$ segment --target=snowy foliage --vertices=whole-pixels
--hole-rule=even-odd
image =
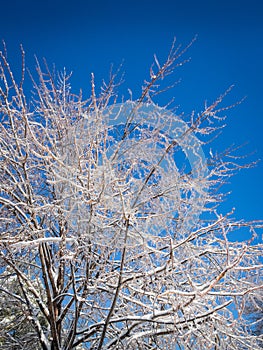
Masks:
[[[160,108],[154,102],[154,97],[162,88],[157,84],[178,65],[182,64],[181,57],[185,50],[180,51],[173,46],[165,63],[161,66],[155,56],[155,65],[150,68],[150,81],[145,83],[140,99],[118,104],[115,92],[115,75],[102,88],[100,96],[96,96],[93,75],[90,101],[72,94],[66,72],[53,76],[46,65],[44,72],[37,61],[38,82],[32,78],[34,89],[33,98],[28,102],[23,89],[25,70],[23,59],[21,83],[15,80],[5,54],[1,52],[0,79],[0,273],[0,349],[30,349],[34,340],[34,348],[47,350],[92,349],[260,349],[259,338],[251,333],[244,314],[246,303],[258,298],[262,289],[262,245],[254,243],[253,238],[262,226],[259,222],[236,222],[230,214],[220,215],[216,209],[221,197],[216,190],[240,167],[226,152],[223,158],[217,155],[206,161],[198,136],[207,137],[216,131],[221,112],[226,109],[219,106],[224,95],[188,121],[184,121],[166,108]],[[249,242],[233,242],[228,239],[229,233],[241,229],[251,230],[253,236]]]

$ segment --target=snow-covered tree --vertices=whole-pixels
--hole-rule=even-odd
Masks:
[[[258,342],[259,346],[263,347],[263,295],[262,288],[260,292],[261,293],[251,293],[248,295],[248,299],[246,302],[245,306],[244,313],[248,320],[250,331],[251,333],[257,337],[258,337]],[[252,276],[255,278],[260,279],[260,276]]]
[[[116,75],[112,75],[97,95],[93,74],[91,81],[91,96],[88,101],[72,93],[66,73],[53,74],[45,64],[44,71],[37,61],[37,78],[29,73],[34,89],[31,96],[25,96],[24,81],[26,75],[23,52],[21,79],[15,78],[5,52],[1,52],[0,77],[0,264],[0,349],[33,349],[55,350],[84,349],[259,349],[258,337],[251,334],[244,310],[251,297],[258,297],[262,289],[262,245],[253,240],[261,226],[260,222],[235,221],[230,213],[221,215],[218,208],[223,195],[218,192],[223,183],[239,169],[243,167],[229,150],[220,155],[215,152],[204,153],[205,138],[209,142],[218,128],[227,108],[221,106],[225,93],[199,113],[184,120],[171,110],[156,105],[154,97],[164,89],[163,81],[182,61],[186,49],[180,50],[173,45],[166,61],[161,65],[156,57],[139,99],[118,102]],[[229,240],[229,234],[242,229],[251,230],[251,240],[244,242]]]

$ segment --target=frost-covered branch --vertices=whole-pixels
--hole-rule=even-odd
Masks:
[[[77,349],[188,349],[260,349],[262,344],[251,327],[245,310],[251,305],[257,305],[262,292],[262,244],[258,238],[263,226],[263,221],[235,221],[233,210],[226,214],[220,214],[221,188],[225,181],[239,169],[253,165],[246,163],[229,149],[219,155],[212,150],[206,155],[202,147],[221,126],[225,116],[220,115],[229,109],[221,104],[227,92],[210,104],[206,104],[203,111],[183,120],[166,107],[159,107],[154,102],[154,97],[165,90],[165,78],[184,62],[183,55],[187,49],[176,48],[174,43],[166,60],[161,64],[155,54],[154,64],[150,69],[150,80],[146,82],[136,100],[118,102],[116,74],[112,71],[108,81],[98,93],[94,74],[91,80],[91,97],[84,101],[82,92],[77,95],[71,91],[70,74],[52,72],[44,61],[44,69],[37,59],[37,73],[26,73],[23,49],[20,79],[15,78],[4,51],[0,55],[0,323],[0,347],[4,350],[15,348],[64,350]],[[245,242],[233,241],[233,232],[251,232],[251,239]],[[33,86],[33,94],[25,97],[24,83],[29,77]]]

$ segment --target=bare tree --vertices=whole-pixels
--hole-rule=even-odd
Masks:
[[[259,349],[258,337],[252,335],[243,312],[248,298],[260,296],[262,288],[262,263],[259,258],[263,247],[253,241],[256,231],[263,226],[260,222],[234,221],[232,214],[220,215],[217,208],[222,196],[219,192],[220,186],[242,166],[229,150],[221,155],[204,155],[198,135],[211,140],[210,135],[217,130],[226,108],[220,106],[225,93],[197,115],[193,113],[189,121],[183,120],[167,108],[158,107],[154,102],[155,96],[164,90],[163,79],[182,63],[182,56],[186,50],[173,45],[165,63],[161,65],[156,57],[150,72],[150,80],[145,82],[140,99],[117,103],[116,77],[113,73],[97,97],[93,74],[91,82],[91,98],[87,101],[71,92],[68,75],[64,72],[57,74],[50,72],[46,63],[43,70],[37,61],[37,79],[31,77],[35,91],[28,100],[24,92],[25,66],[23,53],[21,80],[16,80],[9,65],[5,51],[1,53],[0,115],[1,119],[0,144],[0,306],[0,349],[42,349],[47,350],[98,349]],[[228,239],[228,234],[240,229],[252,230],[252,239],[246,242],[233,242]],[[250,274],[256,274],[258,278],[252,279]]]

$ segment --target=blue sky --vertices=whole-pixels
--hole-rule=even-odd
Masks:
[[[58,69],[66,68],[73,71],[72,83],[74,90],[81,88],[88,94],[90,81],[90,73],[94,72],[98,87],[103,78],[107,78],[112,62],[116,68],[123,62],[123,69],[125,73],[125,82],[120,88],[120,93],[127,97],[128,88],[132,89],[134,98],[138,97],[144,80],[147,76],[155,52],[162,62],[165,57],[175,36],[178,43],[187,44],[197,33],[198,39],[184,57],[191,57],[191,61],[176,71],[174,77],[183,81],[163,98],[164,105],[173,95],[180,111],[189,114],[192,110],[201,111],[205,100],[212,101],[232,84],[236,86],[224,104],[232,103],[247,95],[246,101],[229,112],[228,127],[216,142],[217,149],[222,150],[232,144],[238,145],[248,142],[243,153],[257,152],[249,159],[262,159],[256,168],[240,172],[224,190],[233,192],[222,208],[223,213],[236,207],[235,216],[240,219],[245,218],[249,220],[263,218],[263,144],[262,140],[263,120],[263,105],[262,101],[263,85],[263,2],[254,0],[246,1],[223,0],[219,1],[136,0],[110,1],[105,0],[89,1],[79,0],[73,1],[61,0],[29,1],[10,0],[1,2],[0,38],[6,41],[10,61],[14,64],[14,70],[20,63],[19,43],[22,43],[26,52],[28,65],[32,67],[34,63],[34,53],[40,58],[45,57],[50,65],[54,63]]]

